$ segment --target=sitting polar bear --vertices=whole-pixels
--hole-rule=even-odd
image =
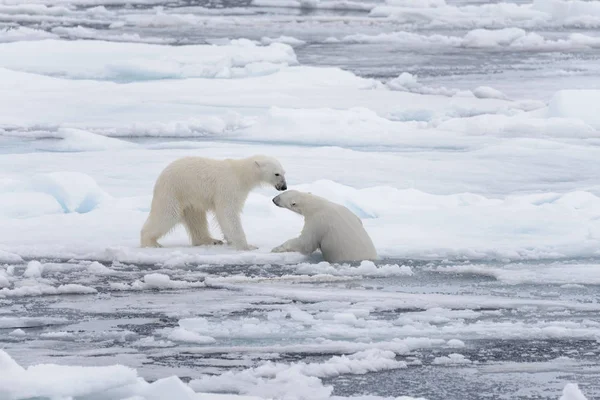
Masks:
[[[319,248],[325,260],[332,263],[353,261],[372,260],[378,257],[372,241],[359,218],[344,206],[329,201],[321,197],[309,193],[305,193],[294,190],[289,190],[272,199],[277,206],[285,208],[304,216],[305,222],[301,235],[297,238],[291,239],[271,251],[274,252],[283,252],[296,251],[307,255]]]
[[[185,157],[173,162],[165,168],[156,181],[149,215],[141,231],[141,247],[161,247],[157,240],[173,229],[178,223],[183,222],[194,246],[224,244],[210,236],[207,219],[207,211],[215,212],[217,221],[224,235],[225,240],[237,249],[244,250],[256,249],[255,246],[248,245],[241,221],[240,215],[249,192],[254,188],[264,184],[270,184],[280,191],[287,190],[284,169],[275,158],[259,155],[247,158],[218,160],[199,157]]]

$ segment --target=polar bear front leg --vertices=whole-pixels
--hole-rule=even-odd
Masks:
[[[248,244],[246,238],[241,222],[240,214],[232,209],[224,207],[217,207],[215,212],[218,223],[227,241],[237,249],[240,250],[255,250],[259,248]]]
[[[314,252],[318,247],[318,246],[315,242],[310,236],[302,234],[300,237],[291,239],[285,242],[279,246],[273,248],[271,252],[277,253],[282,252],[299,252],[305,255],[308,255]]]
[[[193,246],[210,245],[220,245],[224,243],[221,240],[215,239],[210,236],[206,211],[196,209],[189,207],[185,209],[184,208],[182,217],[185,227],[191,239]]]

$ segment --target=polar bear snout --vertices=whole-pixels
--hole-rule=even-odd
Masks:
[[[280,202],[279,196],[277,196],[273,198],[272,201],[276,206],[281,207]]]
[[[284,191],[287,190],[287,185],[285,181],[284,179],[284,181],[275,185],[275,188],[280,191]]]

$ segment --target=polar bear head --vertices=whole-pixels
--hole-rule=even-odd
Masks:
[[[287,184],[285,178],[285,171],[279,162],[274,158],[266,156],[255,156],[253,158],[256,168],[258,168],[259,178],[261,182],[270,184],[280,191],[283,191],[287,189]]]
[[[310,193],[301,192],[296,190],[289,190],[271,199],[273,203],[279,207],[285,208],[298,214],[306,216],[313,209],[323,205],[323,199]]]

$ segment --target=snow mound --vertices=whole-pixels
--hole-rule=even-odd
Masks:
[[[595,128],[600,130],[600,114],[597,109],[596,105],[600,100],[600,90],[561,90],[554,94],[551,99],[548,106],[548,116],[553,117],[578,119]]]
[[[65,213],[86,213],[91,211],[98,207],[98,205],[111,197],[99,187],[93,178],[88,175],[77,172],[55,172],[49,173],[39,174],[33,177],[31,183],[32,191],[45,193],[53,197],[59,204]]]
[[[297,64],[296,56],[291,46],[281,43],[273,43],[267,46],[260,46],[247,39],[233,40],[226,46],[206,45],[166,46],[137,43],[119,43],[95,40],[82,40],[72,41],[50,40],[8,43],[0,44],[0,66],[11,70],[72,79],[84,79],[107,80],[122,82],[144,80],[189,78],[237,78],[269,74],[289,65]]]
[[[58,130],[56,137],[63,139],[58,143],[48,146],[50,150],[55,151],[73,152],[84,151],[97,151],[108,150],[129,149],[137,147],[135,144],[120,140],[96,134],[85,130],[69,128],[62,128]]]

